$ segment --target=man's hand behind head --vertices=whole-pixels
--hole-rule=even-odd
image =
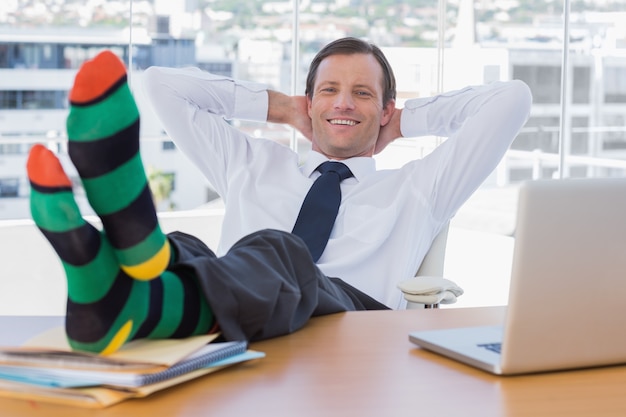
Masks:
[[[308,140],[312,140],[312,126],[311,119],[308,114],[307,101],[306,96],[289,96],[279,92],[268,90],[269,103],[268,112],[268,122],[286,124],[296,129]]]
[[[390,121],[386,125],[381,127],[374,151],[374,154],[377,154],[381,152],[392,142],[396,139],[403,136],[400,129],[400,124],[402,109],[395,108],[392,115]]]

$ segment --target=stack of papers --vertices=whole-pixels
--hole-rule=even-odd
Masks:
[[[248,350],[246,341],[215,343],[216,334],[197,336],[184,339],[150,340],[145,339],[131,342],[118,351],[107,356],[72,351],[66,341],[63,328],[57,328],[43,334],[21,347],[0,348],[0,396],[96,408],[106,407],[130,398],[144,397],[162,389],[214,372],[230,365],[263,357],[264,353]]]

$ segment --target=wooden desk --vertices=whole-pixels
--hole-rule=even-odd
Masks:
[[[0,398],[0,415],[10,417],[57,416],[61,417],[86,416],[251,416],[255,417],[310,416],[461,416],[626,416],[626,366],[516,377],[497,377],[451,361],[415,347],[407,339],[411,330],[500,323],[505,309],[498,307],[492,308],[388,311],[343,313],[314,319],[302,330],[292,335],[254,344],[252,348],[266,352],[267,357],[258,361],[234,367],[151,396],[146,399],[128,401],[107,409],[93,411]]]

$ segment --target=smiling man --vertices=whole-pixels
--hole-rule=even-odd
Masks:
[[[404,108],[396,108],[396,82],[392,71],[380,48],[356,38],[342,38],[325,46],[311,62],[304,96],[288,96],[256,83],[240,81],[194,69],[151,67],[144,74],[147,94],[168,135],[201,171],[224,200],[225,212],[220,243],[215,253],[196,238],[182,233],[162,234],[144,185],[145,180],[138,152],[138,113],[118,110],[135,108],[133,99],[126,87],[124,66],[112,53],[104,53],[82,67],[72,93],[74,114],[89,112],[89,117],[69,117],[68,132],[72,131],[72,159],[88,188],[88,199],[105,224],[102,234],[84,224],[73,205],[61,202],[72,200],[68,179],[53,156],[40,149],[32,153],[28,171],[35,191],[32,214],[67,266],[70,300],[80,314],[68,315],[68,330],[79,349],[113,351],[128,340],[141,337],[180,337],[218,327],[226,339],[260,340],[289,333],[301,328],[312,316],[351,310],[401,308],[404,302],[396,284],[413,276],[436,235],[497,165],[529,115],[532,100],[528,87],[521,81],[498,82],[407,101]],[[427,135],[448,137],[434,152],[394,170],[377,170],[373,156],[397,138]],[[234,127],[224,119],[241,119],[285,124],[299,130],[313,145],[303,164],[293,150],[268,139],[254,138]],[[89,268],[102,262],[107,261],[107,280],[95,280]],[[131,122],[132,129],[120,125],[121,119]],[[82,324],[81,317],[89,317],[89,326]]]
[[[528,117],[532,100],[528,87],[521,81],[496,82],[488,85],[474,86],[436,96],[408,100],[402,109],[396,107],[396,81],[387,59],[378,47],[360,39],[342,38],[328,44],[316,55],[310,66],[304,96],[288,96],[259,84],[231,79],[194,69],[150,68],[145,73],[146,91],[167,132],[177,145],[203,173],[225,202],[225,216],[217,257],[228,256],[234,246],[251,234],[268,229],[282,231],[281,240],[293,229],[305,196],[320,173],[316,169],[327,160],[342,161],[353,175],[341,182],[341,201],[336,219],[323,253],[315,262],[323,277],[319,286],[337,288],[351,297],[366,300],[357,306],[343,305],[338,309],[402,307],[403,301],[397,283],[414,275],[435,236],[495,168]],[[396,170],[377,171],[373,156],[398,137],[434,135],[448,138],[424,159],[417,159]],[[223,119],[239,119],[286,124],[298,130],[312,142],[312,148],[302,164],[294,151],[273,141],[252,137],[234,128]],[[332,311],[313,307],[305,316]],[[204,291],[211,305],[218,302],[205,286]],[[299,304],[309,290],[298,288]],[[246,284],[252,293],[260,291],[253,282]],[[296,315],[297,307],[284,315]],[[241,274],[231,279],[241,281]],[[315,295],[313,305],[320,303]]]

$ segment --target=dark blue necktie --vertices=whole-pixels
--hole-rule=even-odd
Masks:
[[[349,168],[341,162],[326,161],[316,168],[321,174],[315,181],[306,196],[304,200],[292,232],[303,239],[307,245],[314,261],[317,262],[326,246],[337,215],[341,199],[340,181],[353,176]]]

